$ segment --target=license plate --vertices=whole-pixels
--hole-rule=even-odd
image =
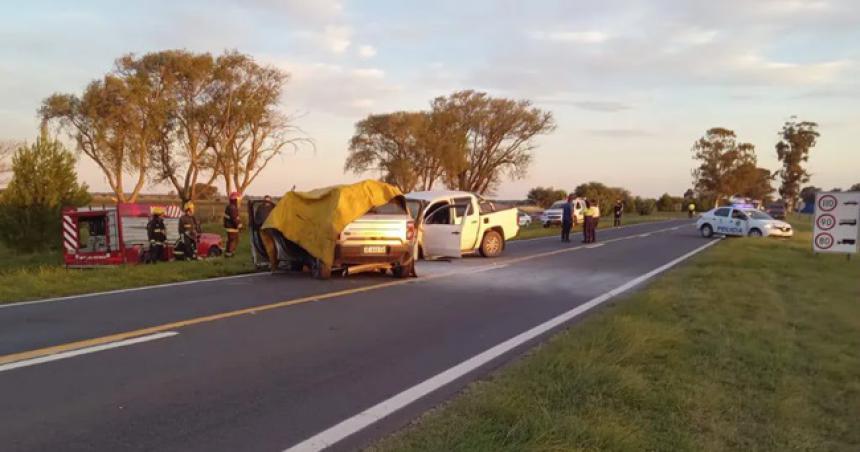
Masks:
[[[365,254],[385,254],[387,251],[387,247],[385,246],[365,246],[363,250]]]

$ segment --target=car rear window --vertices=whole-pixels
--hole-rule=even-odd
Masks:
[[[407,211],[401,203],[397,200],[393,200],[388,203],[384,205],[377,207],[371,209],[367,214],[388,215],[396,215],[407,214]]]

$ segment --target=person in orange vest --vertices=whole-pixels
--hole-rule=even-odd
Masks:
[[[236,192],[232,192],[229,197],[229,202],[225,209],[223,220],[223,226],[227,234],[227,241],[225,257],[232,257],[235,253],[239,240],[239,231],[241,228],[241,220],[238,206],[239,194]]]

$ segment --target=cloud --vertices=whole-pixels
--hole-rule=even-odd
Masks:
[[[361,45],[358,50],[358,55],[362,58],[368,59],[373,57],[377,54],[377,50],[373,46],[369,45]]]
[[[610,36],[606,33],[598,31],[563,31],[549,32],[537,31],[529,34],[535,40],[566,43],[589,44],[597,44],[602,43],[608,40]]]
[[[321,37],[324,47],[330,51],[337,54],[344,53],[351,44],[350,38],[352,34],[351,28],[347,26],[339,26],[329,25],[325,27]]]
[[[284,96],[285,107],[288,111],[312,114],[316,112],[320,112],[353,118],[370,113],[382,103],[395,97],[403,89],[398,85],[386,80],[384,71],[376,68],[351,68],[340,65],[320,62],[288,61],[268,61],[292,74],[291,82],[287,85]]]
[[[573,106],[583,110],[599,112],[617,112],[632,109],[630,105],[619,102],[609,101],[576,101],[561,99],[538,99],[537,103],[545,104],[566,105]]]
[[[589,135],[607,138],[618,138],[622,139],[631,138],[638,138],[649,137],[653,135],[652,133],[642,130],[636,129],[591,129],[586,131]]]

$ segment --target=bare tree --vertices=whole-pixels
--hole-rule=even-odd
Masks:
[[[214,148],[211,164],[218,176],[222,177],[228,194],[234,191],[242,194],[272,159],[288,148],[297,149],[304,144],[312,144],[311,140],[301,135],[301,130],[293,124],[292,120],[279,110],[278,104],[282,90],[288,78],[286,73],[276,68],[260,66],[251,57],[235,52],[228,52],[216,59],[210,95],[212,99],[205,111],[205,131],[208,144]]]
[[[435,99],[432,104],[433,112],[445,112],[454,115],[459,126],[459,132],[465,135],[467,153],[466,164],[457,171],[446,175],[448,185],[459,189],[484,194],[495,189],[505,174],[513,179],[524,178],[533,157],[533,152],[537,145],[532,139],[538,135],[552,132],[556,128],[552,113],[533,107],[530,101],[490,97],[485,93],[468,90]]]

